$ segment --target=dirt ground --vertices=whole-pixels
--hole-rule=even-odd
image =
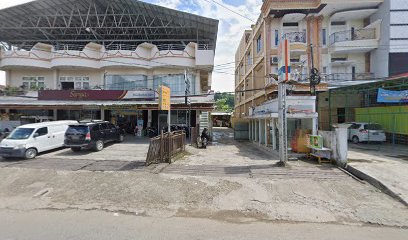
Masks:
[[[283,169],[275,166],[276,160],[269,160],[268,155],[260,152],[249,143],[237,143],[231,139],[229,129],[218,132],[220,137],[213,146],[206,149],[193,149],[188,155],[171,165],[163,165],[153,166],[142,171],[137,170],[119,171],[106,171],[35,169],[8,166],[0,168],[0,209],[24,211],[43,210],[101,210],[141,216],[158,217],[176,217],[205,218],[236,223],[245,223],[259,221],[270,221],[354,224],[362,225],[369,224],[388,226],[408,227],[408,209],[397,201],[368,184],[361,183],[334,167],[318,165],[312,162],[292,162],[290,167]]]

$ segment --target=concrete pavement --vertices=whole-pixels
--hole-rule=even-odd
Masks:
[[[407,206],[408,206],[408,147],[404,146],[394,146],[385,144],[381,145],[375,145],[361,144],[357,145],[351,144],[349,150],[348,158],[349,158],[347,169],[355,175],[369,182],[386,193],[394,197]]]

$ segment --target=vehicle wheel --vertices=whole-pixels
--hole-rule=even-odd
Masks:
[[[98,140],[95,144],[95,148],[94,149],[95,151],[99,151],[103,150],[104,146],[104,144],[102,140]]]
[[[71,147],[71,150],[74,152],[79,152],[81,149],[81,147]]]
[[[37,150],[33,148],[29,148],[31,149],[27,149],[25,153],[25,158],[28,159],[32,159],[36,157],[37,155]]]
[[[123,142],[124,140],[124,135],[121,134],[119,138],[118,142]]]
[[[360,143],[359,142],[359,138],[357,136],[353,136],[352,138],[352,142],[356,144]]]

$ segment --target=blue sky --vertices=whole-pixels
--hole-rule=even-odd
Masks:
[[[217,45],[215,61],[216,66],[213,75],[212,89],[218,91],[234,91],[234,65],[232,62],[235,60],[235,52],[244,30],[250,28],[250,25],[254,23],[245,18],[226,9],[210,0],[143,0],[143,1],[159,5],[170,8],[188,12],[199,15],[220,20]],[[262,0],[214,0],[232,10],[246,16],[251,19],[256,20],[259,16]],[[31,1],[32,0],[0,0],[0,9],[20,4]],[[4,74],[0,74],[0,84],[4,84]],[[231,63],[227,66],[219,67],[217,65],[226,63]]]

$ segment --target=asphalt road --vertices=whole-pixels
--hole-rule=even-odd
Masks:
[[[405,239],[408,234],[408,229],[390,228],[375,226],[370,226],[298,223],[251,222],[240,224],[229,223],[207,219],[170,217],[172,218],[156,218],[122,214],[113,212],[91,211],[81,211],[75,210],[65,211],[39,210],[26,212],[6,210],[0,210],[0,240],[42,240],[73,239],[77,240],[132,239],[164,239],[168,240],[175,239],[179,240],[186,239],[190,240],[197,239],[258,239],[326,239],[335,240],[339,239],[356,240],[368,239],[372,240],[379,239]]]

